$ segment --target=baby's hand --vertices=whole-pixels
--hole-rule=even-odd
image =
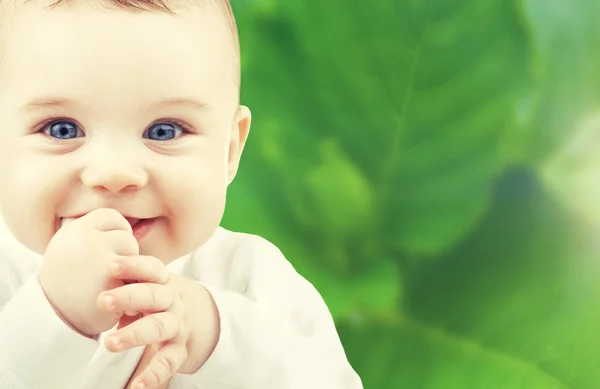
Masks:
[[[124,280],[135,280],[141,282],[129,284],[101,294],[98,299],[98,305],[113,313],[125,312],[130,316],[141,313],[144,317],[120,327],[117,331],[105,338],[105,345],[109,351],[117,352],[140,346],[157,345],[157,350],[147,366],[134,381],[132,387],[150,389],[157,388],[166,383],[177,373],[190,374],[198,370],[213,351],[219,336],[218,314],[212,298],[206,289],[197,282],[171,274],[161,261],[153,257],[139,257],[121,258],[111,267],[114,276]]]
[[[39,281],[49,301],[59,316],[69,325],[84,335],[93,336],[112,328],[120,320],[120,315],[100,309],[97,304],[97,297],[101,292],[124,285],[124,282],[111,276],[108,267],[116,257],[139,255],[139,244],[133,235],[131,225],[118,211],[111,209],[98,209],[76,220],[64,224],[51,240],[45,253],[39,275]]]

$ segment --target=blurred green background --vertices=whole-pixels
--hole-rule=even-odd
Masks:
[[[243,102],[253,109],[253,127],[240,172],[230,191],[224,227],[260,234],[279,246],[297,269],[319,289],[331,309],[350,360],[362,378],[366,389],[412,388],[421,389],[600,389],[600,52],[600,0],[389,0],[359,1],[325,0],[232,0],[241,35],[243,63]]]

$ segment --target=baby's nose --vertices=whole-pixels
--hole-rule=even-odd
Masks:
[[[147,173],[141,166],[131,163],[126,163],[125,161],[111,160],[89,166],[82,172],[81,179],[84,184],[90,188],[106,190],[113,193],[117,193],[122,191],[137,190],[145,186],[148,180]]]

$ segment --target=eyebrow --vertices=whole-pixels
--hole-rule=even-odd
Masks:
[[[151,104],[153,106],[186,106],[186,107],[198,110],[208,110],[211,108],[210,104],[198,100],[192,99],[188,99],[181,98],[177,99],[169,99],[161,101]]]
[[[52,97],[46,97],[42,98],[36,98],[31,100],[22,106],[18,111],[23,113],[28,111],[52,108],[64,108],[78,106],[82,105],[76,101],[64,98]],[[210,104],[198,100],[182,98],[176,98],[174,99],[169,99],[156,102],[149,104],[153,108],[163,106],[182,106],[201,111],[208,110],[211,108]]]
[[[59,98],[37,98],[30,101],[24,105],[18,110],[21,112],[25,112],[27,111],[41,109],[55,107],[64,107],[68,106],[77,105],[75,102],[67,99]]]

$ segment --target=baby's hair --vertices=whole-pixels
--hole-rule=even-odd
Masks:
[[[235,82],[238,87],[240,86],[240,53],[239,40],[237,26],[232,8],[229,0],[186,0],[189,2],[195,3],[200,6],[215,6],[225,17],[230,31],[230,35],[232,39],[232,46],[234,53],[234,65],[232,69],[234,73]],[[103,0],[106,2],[121,8],[132,11],[159,11],[173,13],[168,0]],[[24,3],[33,1],[35,0],[0,0],[0,19],[5,17],[6,6],[15,4],[20,1]],[[55,0],[49,3],[48,7],[55,7],[63,3],[81,0]],[[178,0],[173,3],[179,3],[183,0]],[[4,21],[0,21],[0,26],[4,24]],[[99,0],[92,0],[95,2]]]
[[[169,12],[172,12],[167,0],[109,0],[109,1],[122,8],[134,11],[153,10],[157,10]],[[224,12],[236,42],[238,35],[236,23],[232,8],[229,0],[193,0],[201,5],[214,5]],[[58,5],[58,4],[73,0],[56,0],[50,4],[50,7]],[[27,2],[33,0],[21,0]],[[0,0],[1,3],[4,0]]]

